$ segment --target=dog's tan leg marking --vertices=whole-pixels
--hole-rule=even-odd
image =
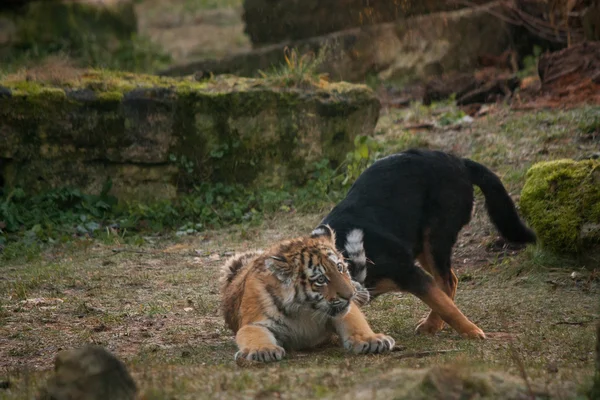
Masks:
[[[485,335],[483,331],[469,320],[456,306],[450,297],[436,285],[430,285],[426,293],[418,297],[423,301],[436,313],[455,330],[463,336],[471,338],[479,338],[484,339]]]
[[[424,238],[423,252],[417,256],[417,259],[422,268],[430,274],[434,279],[439,288],[443,291],[454,301],[458,282],[458,280],[451,268],[450,271],[449,281],[439,275],[437,268],[435,268],[435,263],[431,253],[431,249],[427,233]],[[434,334],[443,329],[444,325],[444,322],[440,315],[431,310],[426,318],[422,319],[418,324],[416,329],[417,333]]]
[[[372,290],[373,295],[379,295],[390,292],[398,292],[401,290],[400,289],[394,281],[390,279],[386,278],[384,278],[377,282],[373,291]]]
[[[272,333],[264,327],[251,325],[245,325],[236,333],[236,340],[239,350],[235,355],[235,359],[244,358],[248,360],[266,362],[278,361],[282,359],[285,354],[285,350],[277,344],[276,340]]]
[[[457,289],[458,283],[458,279],[453,270],[452,269],[450,270],[451,276],[450,275],[451,280],[452,281],[447,283],[451,286],[450,289],[451,294],[450,295],[451,299],[454,301]]]
[[[429,316],[420,323],[416,329],[420,332],[434,333],[440,330],[444,322],[448,323],[451,327],[464,336],[480,338],[485,338],[484,332],[465,317],[462,313],[456,306],[453,301],[456,291],[458,280],[453,271],[451,271],[451,282],[445,283],[437,273],[431,274],[434,278],[435,284],[431,285],[427,293],[418,297],[428,305],[431,309]],[[373,293],[379,295],[384,293],[401,291],[394,281],[386,278],[379,281],[375,286]],[[432,256],[428,250],[430,262],[419,254],[419,262],[425,270],[429,273],[428,268],[435,272]],[[427,321],[427,325],[420,327]]]
[[[417,259],[422,268],[430,274],[434,278],[435,284],[447,294],[450,296],[452,294],[447,290],[449,289],[437,271],[431,254],[429,251],[429,246],[428,241],[424,241],[424,252],[418,255]],[[444,322],[440,315],[431,310],[428,315],[419,322],[416,329],[417,333],[434,334],[443,329]]]
[[[354,303],[352,303],[348,312],[344,317],[334,319],[334,324],[337,332],[340,336],[343,344],[346,349],[356,354],[375,353],[384,353],[390,351],[396,343],[392,337],[382,334],[375,334],[372,330],[364,315],[358,306]]]

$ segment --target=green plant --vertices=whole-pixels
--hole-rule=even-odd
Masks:
[[[91,235],[101,228],[97,221],[105,219],[113,209],[116,204],[116,199],[108,194],[112,184],[108,180],[99,195],[84,194],[77,190],[64,188],[52,190],[39,195],[28,197],[23,190],[18,188],[13,190],[4,198],[0,197],[0,248],[4,247],[4,257],[12,257],[22,253],[32,253],[38,247],[37,242],[49,242],[66,241],[70,235]],[[16,240],[20,242],[19,246],[9,244]]]
[[[364,136],[357,136],[354,141],[355,148],[354,151],[348,153],[346,157],[346,165],[345,176],[342,185],[347,185],[353,183],[358,177],[374,160],[379,148],[377,141],[370,137],[362,135]]]
[[[39,253],[42,244],[66,242],[75,238],[94,238],[113,243],[128,242],[132,244],[143,244],[140,234],[146,232],[174,231],[177,236],[196,234],[208,228],[216,228],[234,224],[256,224],[267,214],[296,210],[306,212],[318,211],[340,200],[354,181],[379,155],[379,144],[370,136],[359,136],[355,138],[355,149],[347,154],[346,161],[336,168],[332,168],[329,159],[323,159],[313,165],[312,171],[305,184],[299,187],[286,183],[276,188],[249,188],[238,184],[206,183],[194,187],[188,192],[171,201],[161,201],[149,204],[138,203],[118,204],[116,198],[110,195],[111,181],[107,182],[99,195],[82,194],[80,190],[65,188],[52,190],[39,195],[27,196],[22,189],[14,189],[4,198],[0,197],[0,252],[5,259],[23,256],[32,257]],[[193,170],[193,162],[183,157],[170,156],[170,161],[179,163],[188,170]]]
[[[593,140],[600,137],[600,116],[595,115],[590,118],[581,120],[578,125],[578,129],[583,139]]]
[[[326,74],[318,72],[327,55],[328,51],[327,45],[320,48],[316,55],[312,52],[308,52],[301,55],[297,49],[293,48],[291,49],[286,46],[284,49],[284,57],[285,63],[272,69],[266,73],[259,69],[259,73],[263,78],[282,82],[283,86],[319,85],[326,81]]]
[[[17,72],[22,69],[38,65],[50,57],[65,57],[71,60],[75,66],[86,68],[103,68],[113,70],[150,73],[166,67],[171,63],[171,57],[146,37],[133,35],[130,40],[122,41],[115,45],[103,42],[92,36],[82,35],[80,44],[75,44],[66,42],[58,46],[43,47],[35,43],[29,47],[8,52],[0,68],[0,75]]]
[[[542,51],[542,48],[538,46],[534,46],[532,55],[528,55],[523,58],[523,69],[519,71],[517,75],[522,78],[529,76],[536,75],[538,61]]]

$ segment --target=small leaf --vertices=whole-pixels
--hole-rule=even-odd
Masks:
[[[100,229],[100,225],[96,222],[92,221],[85,224],[85,228],[89,231],[93,232],[99,229]]]
[[[111,190],[113,183],[111,178],[109,177],[104,184],[102,188],[100,196],[103,197],[107,196],[108,192]]]
[[[366,159],[368,159],[369,155],[369,149],[367,145],[366,144],[362,144],[358,149],[359,155],[360,153],[361,158]]]

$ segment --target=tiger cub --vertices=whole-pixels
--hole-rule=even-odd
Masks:
[[[335,248],[335,232],[327,225],[320,225],[308,236],[280,242],[265,252],[257,251],[244,253],[230,258],[222,269],[221,285],[222,312],[228,326],[236,333],[237,352],[234,358],[265,362],[280,361],[284,356],[286,350],[299,350],[314,347],[330,339],[333,334],[338,334],[345,348],[354,353],[382,353],[390,351],[395,345],[394,339],[386,334],[374,334],[359,307],[370,299],[368,291],[359,284],[351,280],[344,258]]]

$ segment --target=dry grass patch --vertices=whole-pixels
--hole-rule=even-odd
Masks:
[[[403,350],[387,355],[351,356],[335,345],[308,352],[293,352],[279,365],[241,368],[234,363],[235,343],[218,312],[217,273],[223,261],[231,252],[266,247],[270,242],[304,234],[317,225],[326,210],[317,215],[279,214],[269,216],[260,227],[234,227],[181,238],[158,237],[137,248],[123,244],[90,242],[76,246],[54,248],[31,261],[15,260],[5,263],[0,281],[0,380],[11,381],[11,388],[0,393],[4,398],[17,399],[32,393],[45,378],[58,350],[88,343],[102,344],[127,362],[146,399],[179,398],[308,398],[339,397],[355,384],[364,385],[397,368],[427,368],[441,364],[467,371],[499,371],[527,381],[558,399],[572,399],[592,382],[594,355],[594,321],[598,321],[600,285],[595,265],[582,266],[571,260],[560,259],[533,247],[523,250],[504,245],[489,222],[481,200],[477,199],[472,223],[461,234],[454,253],[454,263],[460,281],[456,300],[460,309],[491,336],[487,341],[466,341],[447,328],[434,337],[416,336],[413,329],[428,310],[414,295],[386,294],[364,308],[375,330],[391,334]],[[534,161],[565,155],[575,157],[586,154],[594,145],[577,139],[577,125],[595,111],[589,108],[563,112],[516,116],[504,110],[460,129],[454,127],[414,133],[434,147],[470,155],[498,171],[516,199],[523,182],[521,174]],[[404,134],[398,127],[399,111],[382,117],[378,139],[391,147]],[[399,373],[421,390],[425,370]],[[453,350],[439,354],[425,353],[434,350]]]
[[[226,254],[266,245],[272,241],[296,235],[314,226],[321,216],[283,216],[270,220],[251,234],[256,240],[241,239],[235,229],[218,231],[177,241],[160,240],[153,246],[130,248],[94,245],[83,251],[67,251],[51,262],[43,260],[27,264],[10,264],[1,282],[3,309],[0,325],[0,364],[14,388],[4,393],[11,398],[20,398],[16,393],[32,392],[45,377],[58,350],[88,343],[102,344],[126,361],[146,398],[212,398],[219,396],[242,398],[277,395],[283,398],[323,397],[343,392],[352,384],[371,380],[392,368],[422,368],[441,364],[460,365],[479,370],[500,370],[519,376],[515,355],[522,361],[528,378],[557,395],[564,393],[568,399],[591,378],[593,365],[594,319],[598,318],[597,299],[600,292],[597,282],[586,288],[569,278],[569,269],[560,274],[540,268],[509,276],[527,262],[528,252],[521,252],[480,268],[470,265],[458,266],[458,277],[470,276],[459,284],[457,303],[466,314],[487,332],[501,332],[482,342],[466,341],[447,328],[435,337],[416,336],[412,330],[426,311],[426,307],[411,295],[385,294],[366,307],[365,311],[375,330],[390,333],[404,350],[390,355],[350,356],[336,345],[309,352],[293,352],[282,362],[274,366],[241,368],[233,362],[235,345],[218,312],[217,274]],[[415,353],[450,349],[455,351],[421,357],[404,357],[405,352]],[[546,278],[552,274],[554,280],[565,282],[562,286],[551,285]],[[483,250],[491,259],[496,249]],[[16,291],[15,287],[25,287],[27,291]]]

